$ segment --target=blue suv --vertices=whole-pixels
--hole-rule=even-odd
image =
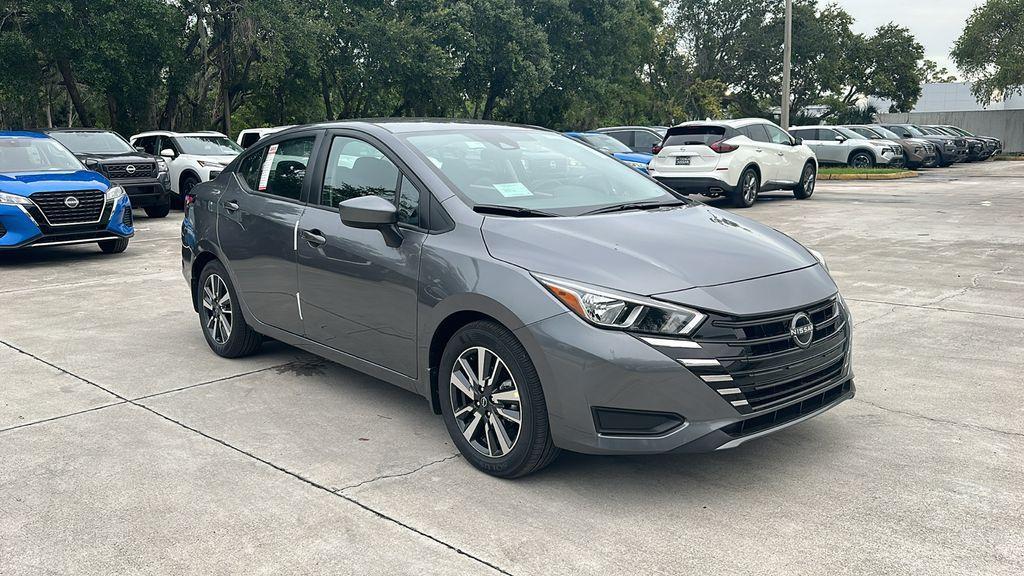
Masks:
[[[73,154],[58,142],[42,134],[31,132],[0,132],[0,250],[96,242],[104,253],[123,253],[134,233],[131,205],[123,187],[112,184],[101,174],[87,169]]]
[[[612,156],[641,173],[648,174],[647,168],[653,156],[649,154],[635,152],[618,140],[606,134],[594,132],[566,132],[565,135],[583,142],[600,151]]]

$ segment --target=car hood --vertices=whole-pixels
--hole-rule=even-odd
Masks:
[[[220,163],[226,165],[232,162],[238,155],[182,155],[178,158],[186,158],[197,161],[214,162]]]
[[[0,173],[0,191],[21,196],[26,196],[38,192],[92,190],[106,191],[110,185],[109,181],[99,173],[89,170],[80,170],[76,171],[33,172],[23,173]]]
[[[155,161],[155,156],[138,153],[105,154],[85,153],[76,153],[75,155],[84,163],[90,164],[93,163],[115,163],[119,164],[124,163],[150,163]]]
[[[579,217],[535,218],[485,217],[482,229],[485,244],[493,257],[532,271],[641,295],[649,295],[724,284],[783,273],[815,265],[817,261],[805,248],[784,234],[747,218],[700,204],[649,211],[636,211]]]
[[[623,161],[639,162],[646,164],[650,163],[653,156],[649,154],[637,153],[632,152],[626,153],[619,152],[611,154],[616,158]]]

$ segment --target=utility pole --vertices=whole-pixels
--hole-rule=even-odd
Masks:
[[[781,114],[780,123],[783,129],[788,129],[790,121],[790,100],[791,66],[792,28],[792,0],[785,0],[785,18],[784,51]]]

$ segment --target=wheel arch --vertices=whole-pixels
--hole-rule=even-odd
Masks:
[[[199,281],[201,273],[207,264],[214,261],[221,262],[216,254],[210,251],[202,251],[196,256],[191,265],[191,269],[190,292],[194,311],[199,313],[198,291]]]
[[[873,163],[878,163],[878,158],[872,149],[863,147],[859,147],[850,151],[847,160],[847,164],[850,164],[854,156],[860,153],[864,153],[868,154],[871,158]]]
[[[185,179],[189,177],[195,177],[198,183],[202,183],[202,179],[198,173],[192,168],[186,168],[179,174],[177,182],[177,190],[180,195],[182,188],[182,185]]]

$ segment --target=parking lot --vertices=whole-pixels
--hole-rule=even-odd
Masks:
[[[283,345],[268,344],[258,356],[234,361],[218,358],[207,348],[180,272],[179,212],[161,221],[138,215],[136,235],[126,253],[109,257],[91,245],[1,255],[0,368],[0,574],[288,574],[292,573],[401,574],[1019,574],[1024,568],[1024,377],[1024,162],[991,162],[948,168],[900,181],[821,182],[812,200],[797,202],[788,193],[770,194],[744,212],[823,252],[854,313],[857,398],[817,418],[731,451],[700,455],[593,457],[565,453],[550,469],[513,482],[486,476],[463,462],[425,400],[405,391]]]

